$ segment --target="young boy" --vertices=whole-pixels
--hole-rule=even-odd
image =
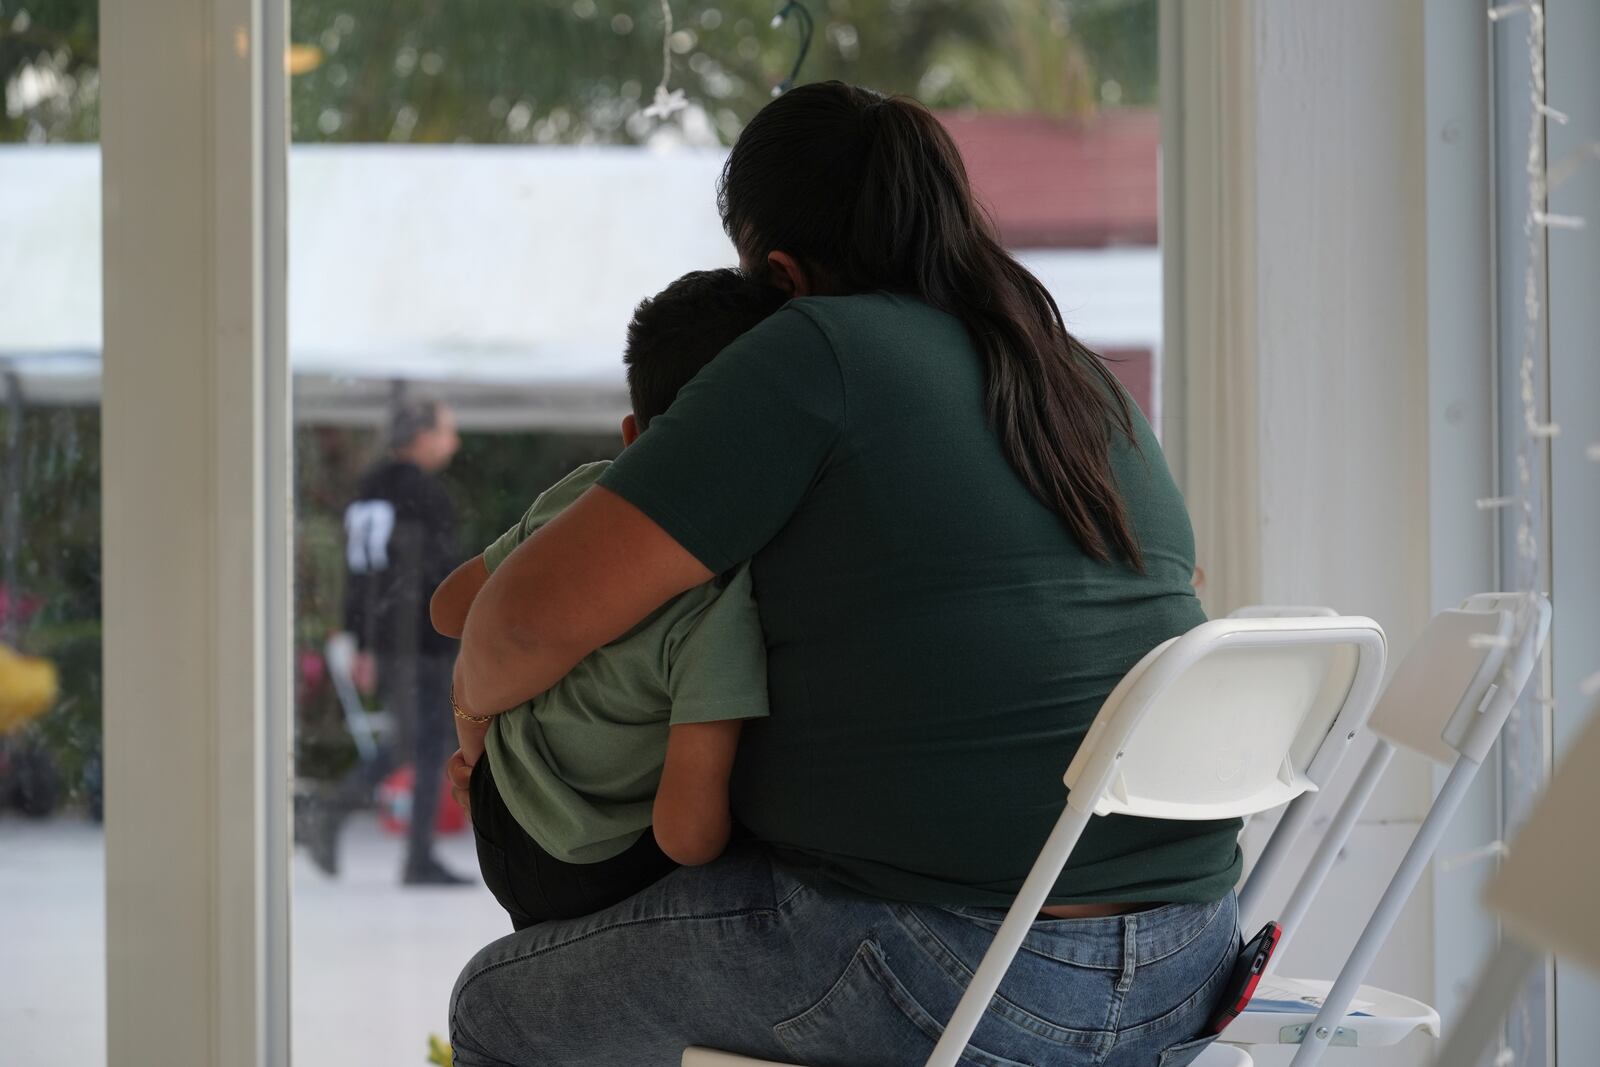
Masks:
[[[518,929],[549,919],[583,916],[620,901],[682,864],[708,863],[725,849],[731,830],[727,783],[742,720],[768,714],[764,643],[746,564],[671,600],[626,635],[586,656],[561,682],[529,703],[495,716],[486,739],[486,753],[471,770],[470,805],[483,877]],[[727,269],[689,273],[638,306],[630,324],[624,360],[633,412],[621,424],[626,448],[713,356],[784,304],[783,294]],[[446,636],[460,636],[471,603],[493,570],[520,544],[593,485],[609,463],[583,465],[539,496],[520,523],[442,582],[429,605],[434,626]]]

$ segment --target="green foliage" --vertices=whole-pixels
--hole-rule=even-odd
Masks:
[[[300,142],[634,143],[651,135],[658,123],[642,115],[662,72],[661,0],[462,0],[293,0],[290,5],[292,136]],[[1106,99],[1131,104],[1154,102],[1157,0],[806,0],[817,27],[801,80],[837,78],[916,96],[932,106],[1082,115]],[[0,0],[0,79],[7,87],[8,110],[0,118],[0,140],[95,140],[98,133],[97,0]],[[796,21],[772,28],[776,0],[673,0],[672,81],[704,115],[702,137],[729,141],[788,73],[799,47]]]
[[[99,74],[98,3],[94,0],[0,0],[0,89],[4,89],[4,107],[0,107],[0,143],[20,141],[98,141],[98,96]]]
[[[1154,107],[1158,101],[1159,50],[1158,35],[1158,4],[1149,0],[1077,0],[1070,5],[1072,35],[1084,55],[1091,57],[1100,82],[1096,90],[1102,102]]]
[[[99,754],[102,711],[100,592],[100,443],[98,411],[76,408],[25,409],[19,424],[21,527],[17,544],[0,545],[0,574],[14,573],[16,585],[10,595],[39,603],[36,611],[20,626],[13,624],[9,637],[21,651],[51,659],[59,672],[61,691],[56,706],[27,729],[44,742],[72,791],[81,789],[85,764]],[[10,434],[9,415],[0,410],[0,443]]]
[[[613,458],[621,448],[620,430],[614,434],[525,433],[512,435],[475,433],[463,435],[462,449],[442,477],[456,504],[460,525],[460,544],[464,557],[476,554],[518,521],[540,492],[583,463]]]
[[[513,6],[440,5],[427,0],[301,0],[293,9],[291,35],[311,69],[294,80],[292,115],[294,136],[300,140],[628,143],[649,135],[657,125],[642,115],[661,73],[662,20],[659,0],[529,0]],[[815,3],[816,33],[803,75],[806,80],[838,78],[919,96],[934,106],[1040,110],[1063,114],[1082,110],[1091,103],[1063,5],[1024,0],[835,0]],[[730,140],[789,70],[799,47],[796,23],[772,28],[773,0],[675,0],[672,84],[705,109],[720,138]]]

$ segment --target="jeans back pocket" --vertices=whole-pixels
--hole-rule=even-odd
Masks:
[[[917,1067],[925,1062],[942,1031],[942,1023],[934,1019],[891,972],[879,944],[870,940],[862,942],[842,975],[822,998],[804,1012],[774,1026],[774,1033],[797,1062],[813,1067],[848,1067],[868,1063],[883,1067]],[[1032,1067],[969,1046],[960,1062],[981,1067]]]

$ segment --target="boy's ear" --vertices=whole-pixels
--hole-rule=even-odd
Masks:
[[[787,253],[779,251],[771,251],[767,257],[770,281],[778,288],[792,297],[803,297],[813,295],[815,289],[806,271],[795,258]]]
[[[624,448],[630,446],[637,440],[641,432],[636,417],[631,413],[624,417],[621,428]]]

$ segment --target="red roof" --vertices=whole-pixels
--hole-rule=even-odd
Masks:
[[[1156,245],[1159,198],[1159,113],[1154,109],[1109,109],[1086,120],[1062,120],[1039,116],[984,113],[945,113],[940,116],[958,144],[980,200],[990,208],[1007,246],[1023,248],[1101,247],[1108,245]]]

